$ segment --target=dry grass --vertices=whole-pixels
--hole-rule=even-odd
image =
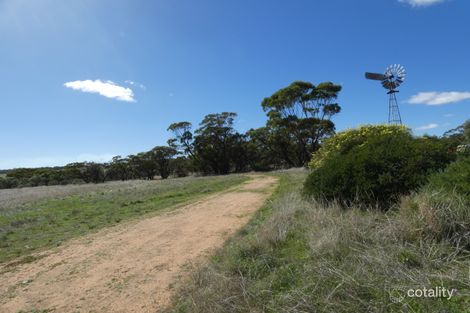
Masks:
[[[179,295],[175,300],[174,312],[412,312],[469,312],[470,302],[470,281],[468,275],[470,264],[470,255],[449,242],[421,238],[411,241],[402,231],[401,218],[392,212],[365,211],[353,208],[345,210],[334,204],[326,207],[312,201],[306,201],[294,190],[299,188],[299,181],[284,175],[284,187],[270,205],[237,237],[228,243],[214,258],[211,263],[196,270],[191,280],[181,286]],[[458,289],[458,294],[451,299],[415,298],[406,297],[406,291],[411,288],[430,288],[440,286]]]
[[[0,201],[0,262],[27,255],[39,249],[60,245],[65,240],[82,235],[101,228],[114,225],[123,221],[174,207],[173,206],[237,185],[249,178],[242,175],[229,175],[230,176],[194,177],[171,179],[160,181],[138,181],[116,182],[94,185],[78,185],[25,188],[2,191]]]
[[[470,250],[470,211],[467,198],[455,192],[427,188],[422,191],[411,195],[403,199],[399,212],[400,223],[403,231],[411,240],[424,239],[447,240],[453,243],[457,246]]]
[[[148,180],[130,180],[128,181],[118,181],[108,182],[101,184],[93,184],[63,185],[47,186],[29,187],[9,189],[0,189],[0,210],[3,208],[9,208],[31,202],[55,198],[61,198],[73,195],[77,195],[90,193],[111,192],[114,190],[119,190],[124,192],[139,189],[139,191],[147,190],[151,191],[156,186],[161,185],[163,181],[159,180],[150,181]],[[190,180],[194,178],[184,178],[180,179],[168,179],[169,184],[174,182],[180,183],[185,180]]]

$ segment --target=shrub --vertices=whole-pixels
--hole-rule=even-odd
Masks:
[[[320,167],[324,161],[337,155],[345,154],[355,146],[361,145],[373,136],[378,136],[376,137],[391,135],[393,138],[393,135],[403,135],[409,138],[409,133],[404,126],[375,125],[375,126],[370,125],[368,126],[364,126],[356,129],[352,129],[341,132],[332,137],[327,139],[316,153],[314,153],[308,167],[314,169]]]
[[[426,183],[429,174],[443,168],[454,159],[454,155],[449,152],[445,142],[433,137],[414,138],[404,126],[379,125],[375,126],[369,125],[339,133],[326,141],[316,154],[314,154],[310,163],[311,172],[304,185],[304,191],[308,195],[328,201],[337,200],[346,205],[376,206],[386,209],[404,195]]]
[[[0,177],[0,189],[4,189],[15,188],[19,186],[19,182],[18,179],[10,177]]]
[[[48,178],[43,175],[34,174],[30,179],[29,177],[28,181],[30,186],[37,186],[48,185]]]
[[[443,171],[435,174],[431,176],[430,181],[430,187],[439,190],[445,190],[449,192],[455,191],[470,200],[470,158],[468,155],[467,157],[463,157],[452,163]]]

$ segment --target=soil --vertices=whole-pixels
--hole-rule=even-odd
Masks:
[[[168,305],[175,283],[189,274],[187,264],[202,261],[217,248],[222,246],[225,240],[241,227],[246,224],[253,212],[260,208],[269,196],[277,183],[277,178],[269,176],[253,175],[251,180],[242,185],[183,206],[169,212],[105,229],[93,234],[70,241],[57,248],[39,253],[33,262],[14,266],[0,265],[0,312],[5,313],[10,312],[42,310],[49,312],[158,312]]]

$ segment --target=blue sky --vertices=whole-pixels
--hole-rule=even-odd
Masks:
[[[335,120],[338,130],[363,124],[387,122],[387,96],[378,82],[364,80],[364,71],[383,72],[389,64],[402,63],[409,74],[398,95],[403,121],[417,133],[441,134],[469,119],[470,105],[470,23],[470,2],[465,0],[360,0],[356,1],[272,0],[156,0],[152,1],[138,0],[0,0],[0,48],[1,123],[0,168],[58,165],[85,160],[105,161],[113,155],[127,155],[165,144],[170,134],[165,130],[171,122],[187,120],[197,125],[205,114],[232,110],[239,114],[236,126],[240,131],[264,125],[266,118],[260,106],[262,99],[295,80],[318,82],[331,81],[344,85],[339,100],[343,110]]]

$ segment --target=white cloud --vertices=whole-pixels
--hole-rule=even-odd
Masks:
[[[418,104],[435,105],[435,106],[453,103],[465,100],[470,99],[470,92],[457,92],[421,92],[416,95],[412,96],[408,101],[408,103],[413,104]]]
[[[438,127],[439,127],[439,125],[435,123],[429,123],[431,124],[421,126],[414,129],[420,131],[425,130],[429,130],[434,129]]]
[[[128,102],[135,102],[134,95],[132,89],[120,86],[111,81],[91,80],[85,80],[81,81],[77,81],[67,82],[64,85],[65,87],[84,92],[91,93],[97,93],[105,97]]]
[[[406,3],[412,6],[413,7],[423,7],[432,5],[444,2],[446,0],[399,0],[399,2]]]
[[[450,113],[446,114],[443,116],[449,118],[451,117],[454,117],[454,114]]]

